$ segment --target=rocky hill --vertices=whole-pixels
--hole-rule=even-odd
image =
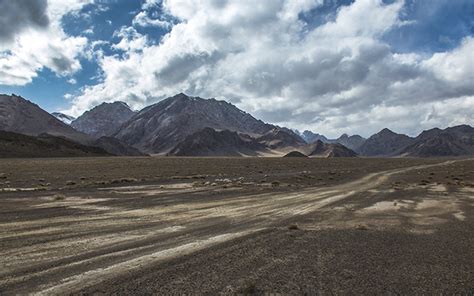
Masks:
[[[308,156],[299,151],[292,151],[288,153],[283,156],[283,157],[288,158],[307,158]]]
[[[319,140],[302,148],[302,152],[306,155],[310,157],[324,157],[328,158],[337,157],[357,157],[357,153],[346,147],[340,144],[336,143],[331,144],[329,143],[325,143]]]

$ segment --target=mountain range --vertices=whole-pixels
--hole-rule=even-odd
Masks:
[[[311,132],[311,131],[306,130],[300,134],[303,139],[308,143],[313,143],[319,140],[323,142],[323,143],[327,143],[332,144],[337,143],[341,144],[350,149],[357,151],[361,145],[365,142],[366,139],[359,135],[354,135],[350,136],[346,134],[341,135],[338,139],[329,139],[323,135]]]
[[[355,157],[359,155],[369,157],[422,157],[474,155],[474,128],[467,125],[425,131],[415,138],[396,133],[386,128],[366,139],[358,135],[343,135],[336,139],[330,139],[322,135],[309,131],[299,132],[263,122],[226,101],[193,97],[181,93],[138,111],[133,110],[124,102],[102,103],[76,118],[57,112],[50,114],[35,104],[21,97],[14,95],[0,95],[0,130],[7,133],[0,133],[0,155],[32,156],[31,149],[45,152],[36,154],[40,157],[47,156],[49,151],[51,156],[66,155],[121,155],[138,156],[146,154],[176,156],[282,156],[337,157]],[[22,141],[35,148],[25,150],[17,149],[17,153],[7,153],[8,147],[12,149]]]

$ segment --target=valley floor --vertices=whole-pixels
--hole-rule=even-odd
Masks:
[[[474,294],[474,159],[320,159],[246,158],[89,158],[85,159],[68,159],[0,160],[0,294],[171,294],[250,294],[255,293],[310,294]]]

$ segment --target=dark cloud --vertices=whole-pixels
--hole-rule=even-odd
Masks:
[[[29,27],[46,28],[49,24],[49,20],[47,14],[47,7],[48,5],[47,0],[0,0],[0,41],[8,41],[13,39],[16,34]]]
[[[72,68],[74,61],[65,56],[60,56],[52,58],[52,62],[54,66],[51,67],[57,72],[60,73],[65,73],[72,70]]]

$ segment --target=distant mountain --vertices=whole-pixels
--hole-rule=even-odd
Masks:
[[[350,149],[357,152],[362,145],[367,140],[359,135],[355,135],[349,136],[346,134],[342,134],[338,139],[334,140],[330,140],[327,142],[332,143],[337,143],[341,144]]]
[[[244,134],[240,134],[236,132],[227,130],[217,131],[211,128],[205,128],[197,132],[188,136],[168,153],[168,155],[183,156],[258,156],[260,151],[265,153],[266,149],[265,145],[259,143],[254,139]]]
[[[301,137],[307,142],[305,143],[312,143],[317,141],[320,140],[323,142],[328,142],[328,139],[323,135],[318,134],[307,130],[306,130],[302,133]]]
[[[218,131],[228,130],[228,131],[246,134],[253,137],[258,137],[263,135],[275,128],[275,126],[267,124],[255,118],[249,114],[226,102],[213,99],[204,99],[196,97],[191,97],[184,94],[178,94],[146,108],[141,111],[130,120],[123,125],[113,136],[143,151],[149,153],[165,154],[169,152],[187,137],[208,127]]]
[[[358,135],[354,135],[350,136],[346,134],[341,135],[338,139],[330,139],[320,134],[314,133],[310,131],[306,130],[301,136],[308,143],[313,143],[319,140],[325,143],[339,143],[352,150],[357,151],[361,145],[365,142],[366,139]]]
[[[87,134],[95,138],[99,138],[105,136],[110,136],[116,132],[122,125],[135,115],[135,114],[125,102],[114,102],[112,103],[103,103],[86,112],[71,123],[71,126],[77,130]]]
[[[45,133],[55,136],[65,137],[71,140],[85,144],[91,143],[91,138],[83,133],[79,132],[39,107],[35,104],[19,96],[13,95],[0,95],[0,130],[35,136]]]
[[[422,132],[419,136],[414,139],[413,143],[405,147],[400,151],[400,155],[404,156],[423,157],[457,156],[461,156],[474,155],[474,128],[467,125],[462,125],[453,127],[442,130],[437,128]]]
[[[52,115],[66,124],[70,125],[76,118],[72,116],[67,115],[59,112],[54,112],[50,114]]]
[[[387,156],[394,156],[399,155],[402,149],[407,146],[413,143],[414,139],[406,135],[394,133],[394,132],[386,128],[375,134],[369,138],[360,146],[358,150],[361,155],[368,156],[378,156],[382,157]]]
[[[108,156],[112,155],[100,148],[82,145],[64,138],[57,137],[46,134],[42,134],[38,136],[31,136],[10,132],[0,131],[0,158],[12,158],[35,157],[63,157]]]
[[[304,154],[310,157],[324,157],[328,158],[337,157],[357,157],[357,153],[339,143],[325,143],[320,140],[318,140],[311,144],[306,145],[302,150]]]

